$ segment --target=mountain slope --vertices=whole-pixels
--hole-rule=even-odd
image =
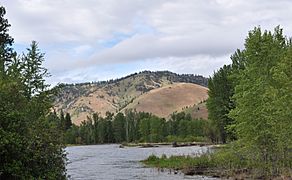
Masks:
[[[135,109],[138,111],[147,111],[159,116],[165,117],[174,111],[180,111],[183,107],[195,104],[207,98],[207,88],[202,86],[207,86],[208,79],[201,76],[186,74],[181,75],[166,71],[150,72],[152,71],[144,71],[142,72],[133,74],[119,79],[99,82],[72,84],[63,84],[58,87],[60,92],[55,100],[55,110],[58,111],[62,110],[71,114],[72,119],[75,124],[79,124],[94,112],[98,112],[103,117],[107,111],[114,113],[123,112],[127,109]],[[156,107],[161,110],[154,110],[150,108],[151,106]]]
[[[193,106],[189,106],[185,108],[183,108],[183,111],[187,114],[191,114],[192,119],[193,118],[200,119],[200,118],[204,119],[208,119],[208,110],[206,106],[206,102],[202,102],[202,104],[200,101],[200,103]]]
[[[181,111],[182,107],[191,106],[207,99],[208,95],[206,94],[208,89],[202,86],[194,84],[188,83],[175,83],[177,84],[168,85],[164,87],[152,90],[140,96],[133,101],[134,102],[130,104],[124,109],[136,109],[137,111],[141,111],[150,112],[160,117],[167,117],[172,113],[176,111]]]

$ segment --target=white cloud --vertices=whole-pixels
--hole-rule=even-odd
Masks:
[[[149,68],[154,70],[158,65],[167,69],[183,73],[185,71],[207,75],[212,74],[213,70],[230,61],[228,56],[238,48],[242,48],[248,31],[259,25],[264,28],[271,29],[278,25],[282,25],[287,35],[292,36],[292,26],[290,22],[292,18],[292,1],[286,0],[191,0],[78,0],[71,1],[67,0],[48,1],[44,0],[3,0],[2,4],[6,7],[8,20],[12,24],[11,33],[18,43],[28,44],[32,40],[38,40],[42,46],[47,47],[46,52],[48,59],[46,63],[53,73],[60,76],[59,80],[65,80],[67,76],[73,81],[78,81],[80,74],[71,72],[84,72],[86,68],[91,68],[122,63],[132,64],[136,62],[141,63],[141,69]],[[95,75],[86,77],[80,75],[82,79],[91,78]],[[112,77],[109,73],[102,75]],[[118,75],[115,71],[111,73]]]

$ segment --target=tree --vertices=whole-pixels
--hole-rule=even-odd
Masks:
[[[139,125],[139,129],[141,136],[142,139],[146,142],[150,142],[150,122],[149,118],[146,118],[142,119]]]
[[[7,67],[8,63],[12,61],[12,57],[15,56],[15,52],[14,52],[12,47],[11,47],[14,41],[14,40],[8,33],[9,29],[8,29],[11,25],[9,24],[7,19],[4,18],[6,11],[4,7],[2,6],[0,6],[0,79],[4,78],[4,77],[6,73],[5,71],[6,71],[5,67]]]
[[[70,114],[68,113],[66,113],[65,118],[65,130],[67,130],[71,128],[72,127],[72,123]]]
[[[184,138],[190,133],[187,131],[189,126],[190,126],[190,122],[189,124],[190,121],[186,120],[181,120],[178,125],[178,135]]]
[[[4,19],[5,11],[4,7],[0,7],[0,155],[1,159],[0,168],[0,179],[66,179],[64,146],[62,144],[62,138],[56,124],[53,119],[53,116],[49,116],[52,105],[52,91],[45,89],[46,85],[43,76],[39,78],[32,78],[37,76],[36,72],[42,71],[39,64],[34,71],[30,71],[28,66],[26,66],[26,61],[15,56],[12,47],[13,39],[7,34],[9,25],[7,19]],[[40,86],[28,86],[28,82],[34,82],[33,85],[42,84],[44,88],[40,88]],[[31,72],[30,77],[26,72]]]
[[[65,116],[63,110],[61,110],[60,115],[60,119],[59,117],[60,121],[59,126],[62,131],[66,130],[65,129]]]
[[[23,73],[24,77],[24,82],[27,87],[26,86],[28,96],[31,96],[36,94],[42,91],[49,86],[45,84],[45,80],[44,78],[49,76],[49,75],[46,68],[42,67],[42,64],[44,60],[44,53],[41,53],[38,47],[38,45],[36,41],[32,41],[30,48],[27,48],[28,53],[27,54],[23,54],[22,61],[23,59],[24,71]]]
[[[292,50],[291,43],[288,43],[289,47],[286,54],[283,59],[282,57],[275,67],[271,70],[274,83],[271,88],[270,95],[272,99],[274,109],[273,110],[273,117],[276,122],[273,130],[274,130],[276,138],[277,146],[277,152],[275,152],[279,155],[274,158],[274,166],[282,168],[291,168],[291,160],[289,163],[289,159],[291,159],[291,155],[292,135],[291,136],[292,128],[291,124],[292,116],[291,110],[292,102],[292,98],[289,97],[292,93]]]
[[[280,172],[279,169],[289,160],[284,158],[289,154],[288,147],[291,147],[291,110],[286,109],[291,106],[291,98],[286,99],[291,92],[291,45],[286,40],[282,33],[282,30],[278,26],[273,33],[266,31],[262,32],[260,28],[256,28],[250,32],[246,40],[244,53],[246,58],[245,60],[246,66],[244,70],[238,75],[238,85],[236,85],[234,97],[236,105],[235,109],[231,110],[230,115],[236,122],[235,126],[238,138],[249,164],[255,168],[261,170],[263,175],[267,176],[272,175],[276,175]]]
[[[232,97],[234,93],[234,88],[232,83],[229,78],[231,74],[232,70],[230,65],[228,66],[224,65],[224,66],[214,73],[213,77],[210,78],[208,84],[209,91],[208,92],[209,97],[207,101],[208,115],[208,117],[212,122],[218,130],[220,134],[220,138],[222,142],[222,143],[226,143],[228,138],[229,139],[233,140],[234,136],[232,132],[227,132],[227,127],[233,124],[233,119],[229,117],[228,116],[229,111],[234,108],[234,104],[231,98],[233,98]]]
[[[164,120],[161,119],[155,116],[154,116],[150,118],[150,142],[159,142],[163,141],[163,134],[164,124]]]
[[[113,128],[114,134],[115,142],[122,142],[126,140],[125,122],[125,118],[123,114],[122,113],[118,113],[114,118],[113,124]]]

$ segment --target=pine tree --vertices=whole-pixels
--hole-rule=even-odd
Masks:
[[[68,113],[66,113],[65,118],[65,130],[67,130],[71,128],[72,127],[72,123],[70,114]]]
[[[59,126],[62,131],[66,130],[65,129],[65,116],[63,110],[61,110],[59,120],[60,118],[60,121]]]
[[[11,47],[14,41],[14,40],[8,33],[9,29],[8,29],[11,25],[9,24],[7,19],[4,18],[6,11],[4,7],[2,6],[0,6],[0,79],[4,78],[6,71],[7,68],[4,68],[12,61],[12,57],[14,57],[16,53],[14,52],[12,47]]]
[[[30,48],[27,48],[27,54],[23,54],[22,60],[24,65],[24,73],[23,71],[24,78],[24,82],[27,87],[27,93],[28,97],[30,97],[44,90],[49,86],[45,84],[45,79],[43,79],[49,76],[49,75],[46,68],[42,67],[42,64],[44,60],[44,53],[41,53],[38,47],[38,45],[36,41],[32,41]]]

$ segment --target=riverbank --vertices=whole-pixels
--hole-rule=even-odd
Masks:
[[[292,179],[291,169],[285,172],[288,173],[275,175],[267,174],[259,166],[257,167],[248,163],[246,159],[242,155],[230,150],[226,146],[220,147],[216,147],[212,153],[212,151],[202,154],[198,154],[194,156],[169,156],[163,155],[160,157],[153,155],[142,161],[146,166],[151,167],[158,168],[158,170],[163,170],[168,169],[174,172],[180,171],[186,175],[201,175],[211,177],[229,179],[276,179],[274,180],[283,179]]]
[[[121,148],[126,147],[140,147],[144,148],[151,147],[156,147],[168,145],[168,146],[177,147],[194,146],[198,146],[202,147],[203,146],[208,146],[213,144],[206,142],[183,142],[179,143],[175,142],[161,142],[159,143],[122,143],[120,146]]]
[[[228,178],[232,177],[238,179],[242,179],[251,178],[250,174],[248,169],[241,168],[235,169],[229,169],[225,167],[228,166],[228,163],[222,161],[222,157],[217,157],[210,153],[206,153],[208,154],[203,154],[199,156],[194,157],[188,156],[172,156],[168,157],[165,155],[158,157],[154,155],[149,156],[147,159],[142,161],[146,166],[157,168],[160,170],[167,169],[173,170],[171,171],[175,172],[180,171],[186,175],[201,175],[210,177],[221,178]],[[221,161],[219,164],[218,161]]]

